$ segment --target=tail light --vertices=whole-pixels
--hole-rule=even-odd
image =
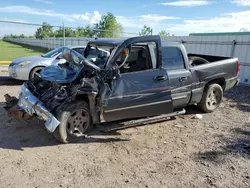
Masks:
[[[238,77],[240,70],[240,61],[237,61],[237,69],[236,74]]]

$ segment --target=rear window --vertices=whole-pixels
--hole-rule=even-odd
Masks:
[[[179,48],[175,47],[162,47],[162,67],[166,69],[167,70],[172,70],[185,69],[185,66],[183,57],[182,53]]]

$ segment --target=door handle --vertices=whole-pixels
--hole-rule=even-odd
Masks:
[[[183,82],[187,81],[187,77],[180,77],[179,81],[182,82]]]
[[[158,76],[154,77],[154,80],[159,81],[163,81],[167,80],[167,77],[162,75],[160,76]]]

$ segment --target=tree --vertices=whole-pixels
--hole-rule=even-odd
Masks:
[[[159,32],[159,35],[162,36],[175,36],[173,33],[172,35],[165,30],[163,30]]]
[[[90,38],[94,36],[95,34],[95,32],[93,28],[92,29],[90,25],[88,25],[84,28],[85,27],[78,27],[76,31],[76,37],[90,37]]]
[[[153,31],[153,29],[148,26],[144,25],[143,29],[142,29],[140,33],[139,31],[139,35],[142,36],[152,35]]]
[[[23,34],[19,35],[15,35],[11,34],[9,35],[5,35],[4,38],[29,38],[33,36],[26,36]]]
[[[117,21],[115,16],[112,13],[108,12],[107,15],[104,15],[102,16],[100,22],[95,25],[95,29],[98,37],[107,38],[116,37],[114,38],[120,37],[121,33],[122,33],[123,29],[122,25]]]
[[[85,35],[85,31],[84,27],[78,27],[76,31],[76,37],[84,37]]]
[[[38,28],[35,34],[35,37],[38,38],[43,39],[41,38],[52,37],[54,36],[53,30],[53,27],[47,23],[45,22],[43,22],[42,26]]]
[[[74,30],[70,28],[65,27],[65,37],[76,37],[77,35],[77,31]],[[59,29],[54,32],[54,36],[57,37],[63,37],[64,35],[63,34],[64,30],[63,32],[63,27],[60,27]]]
[[[84,36],[86,37],[90,37],[90,38],[94,37],[96,33],[90,25],[87,25],[84,30]]]

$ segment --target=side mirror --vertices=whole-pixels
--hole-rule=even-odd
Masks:
[[[114,80],[120,77],[120,72],[118,67],[116,63],[114,66],[111,66],[113,67],[107,70],[106,71],[106,78],[109,79]]]

